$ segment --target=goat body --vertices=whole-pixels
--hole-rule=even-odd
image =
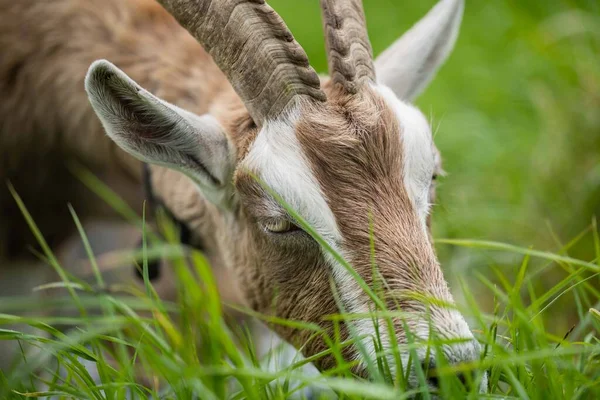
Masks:
[[[71,202],[82,219],[111,216],[111,211],[73,176],[69,166],[79,163],[99,176],[139,211],[142,203],[141,163],[121,150],[108,138],[89,104],[83,87],[85,74],[90,64],[98,58],[109,58],[137,80],[165,99],[195,112],[205,113],[231,90],[230,84],[197,42],[159,5],[151,0],[60,0],[49,2],[33,0],[10,1],[0,0],[0,47],[2,54],[0,61],[0,179],[0,260],[32,257],[27,247],[37,245],[5,184],[10,181],[23,200],[50,244],[56,247],[74,231],[66,205]]]

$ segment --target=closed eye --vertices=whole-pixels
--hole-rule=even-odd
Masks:
[[[283,234],[298,231],[301,229],[288,219],[282,218],[277,218],[275,219],[271,219],[263,222],[262,225],[264,230],[270,233],[277,234]]]

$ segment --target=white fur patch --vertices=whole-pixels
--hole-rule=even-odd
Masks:
[[[267,121],[256,138],[248,154],[243,162],[243,166],[249,170],[255,172],[264,183],[277,193],[319,233],[331,245],[341,244],[341,235],[338,229],[334,216],[327,203],[317,180],[314,176],[302,152],[301,146],[295,135],[295,125],[299,118],[299,111],[295,109],[275,121]]]
[[[431,131],[428,122],[418,109],[398,99],[391,89],[381,85],[373,87],[394,111],[398,119],[402,132],[404,163],[404,170],[403,179],[412,203],[420,218],[423,228],[426,229],[426,221],[430,206],[429,199],[429,191],[435,166],[435,154]]]
[[[301,113],[296,108],[277,120],[266,122],[257,137],[243,163],[244,167],[255,173],[305,220],[332,248],[346,259],[344,250],[341,245],[342,237],[333,214],[303,152],[295,133],[295,126]],[[341,299],[347,313],[365,314],[369,312],[367,296],[346,269],[336,261],[332,255],[324,250],[324,257],[331,267],[333,276],[340,293]],[[354,321],[353,326],[358,335],[376,335],[373,323],[369,318]],[[362,342],[370,358],[375,356],[375,347],[372,339],[368,337]],[[379,329],[383,346],[389,345],[386,331],[382,325]]]

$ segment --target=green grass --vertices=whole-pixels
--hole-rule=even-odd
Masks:
[[[448,174],[440,184],[433,222],[437,251],[460,308],[486,351],[481,362],[460,367],[489,373],[489,398],[572,399],[600,398],[600,345],[597,338],[600,325],[600,242],[594,217],[600,210],[600,4],[596,0],[490,1],[467,0],[465,18],[455,52],[417,104],[431,119]],[[158,299],[149,282],[125,292],[107,286],[99,273],[91,283],[70,275],[43,242],[43,232],[37,232],[43,259],[57,271],[57,284],[39,288],[43,291],[64,287],[64,295],[41,301],[30,298],[0,298],[0,340],[19,340],[25,352],[38,349],[11,371],[0,371],[0,399],[47,396],[49,392],[68,398],[122,399],[128,391],[138,398],[154,397],[171,398],[287,399],[297,385],[330,388],[342,398],[407,398],[401,373],[394,383],[382,358],[371,361],[372,382],[354,377],[340,354],[344,344],[335,337],[327,338],[339,366],[321,376],[308,375],[302,370],[303,360],[276,372],[265,369],[259,361],[243,327],[227,323],[209,268],[201,254],[194,254],[191,262],[177,245],[173,228],[165,221],[161,237],[147,232],[147,249],[133,252],[143,268],[152,257],[172,258],[177,274],[178,300],[172,303]],[[365,6],[374,50],[377,55],[434,4],[434,0],[406,2],[387,0],[367,0]],[[272,5],[281,13],[317,70],[325,72],[326,63],[317,2],[273,0]],[[466,394],[454,377],[455,368],[443,367],[438,370],[444,398],[480,398],[476,393]],[[130,222],[144,230],[144,222],[84,172],[78,174]],[[270,318],[271,323],[296,324],[323,336],[316,326]],[[9,328],[17,321],[32,327],[27,333]],[[100,382],[91,382],[90,363],[98,370]],[[94,259],[93,248],[84,240],[90,261]],[[423,387],[415,389],[424,399],[429,397]]]
[[[55,268],[60,281],[38,289],[45,290],[63,287],[64,296],[54,296],[45,301],[45,307],[56,307],[61,312],[22,313],[31,310],[31,302],[24,299],[3,299],[0,303],[0,325],[22,323],[35,329],[34,334],[0,327],[0,340],[18,340],[24,350],[20,362],[13,370],[0,372],[0,398],[46,397],[88,399],[160,398],[241,399],[286,399],[295,394],[301,398],[306,387],[324,391],[321,398],[330,398],[333,392],[341,399],[400,399],[414,395],[431,398],[424,378],[429,374],[418,367],[419,387],[409,389],[404,374],[391,375],[389,360],[381,346],[376,357],[367,361],[370,381],[354,376],[350,370],[353,364],[342,359],[342,348],[359,342],[355,334],[342,343],[337,335],[329,336],[317,326],[299,321],[284,321],[244,311],[271,324],[286,324],[310,330],[314,336],[323,336],[330,346],[326,351],[275,370],[265,368],[264,360],[258,359],[245,327],[229,323],[210,267],[202,254],[191,249],[176,252],[178,235],[170,220],[159,214],[160,234],[153,234],[152,252],[144,245],[141,253],[132,251],[130,256],[139,260],[145,284],[123,291],[106,285],[98,269],[94,267],[94,282],[81,281],[64,270],[47,244],[17,194],[13,192],[28,224],[38,239],[45,259]],[[449,245],[506,252],[520,256],[514,279],[508,277],[506,268],[493,265],[492,270],[497,284],[481,273],[476,277],[488,290],[495,303],[493,312],[485,312],[465,281],[457,289],[466,300],[459,310],[472,321],[472,327],[484,350],[480,361],[451,367],[439,359],[436,374],[440,382],[440,395],[445,398],[589,399],[600,395],[600,344],[596,335],[600,326],[600,293],[595,284],[600,273],[600,242],[598,230],[595,226],[568,245],[573,246],[590,236],[597,253],[593,260],[587,261],[557,254],[493,242],[466,240],[444,240]],[[159,299],[147,276],[148,261],[159,256],[169,258],[175,271],[178,296],[176,303]],[[567,294],[576,298],[577,323],[558,337],[547,329],[554,319],[552,305]],[[327,354],[334,354],[338,365],[319,376],[305,373],[301,366]],[[421,346],[435,349],[447,343],[433,339],[427,343],[418,342],[410,334],[408,343],[394,348],[391,352],[411,354],[412,359],[417,359],[415,351]],[[536,291],[535,282],[557,269],[564,271],[567,276],[547,292]],[[456,372],[469,372],[470,387],[478,388],[483,370],[489,374],[489,392],[483,395],[460,384]],[[387,311],[375,291],[365,286],[377,307],[376,316],[389,322],[402,313]],[[72,214],[91,262],[95,266],[93,251],[74,210]],[[338,323],[349,319],[373,317],[341,314],[329,317]],[[325,242],[296,215],[301,226],[319,242]],[[111,193],[104,198],[112,204],[116,201]],[[140,223],[145,238],[146,228],[143,218]],[[89,374],[93,369],[98,371],[96,378]]]

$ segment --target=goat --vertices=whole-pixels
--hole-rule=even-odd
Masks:
[[[450,364],[477,360],[481,350],[459,311],[425,303],[405,294],[414,291],[452,304],[452,297],[435,254],[429,231],[429,211],[440,162],[426,119],[409,101],[421,92],[450,53],[457,37],[465,1],[442,0],[416,25],[373,61],[361,0],[321,0],[330,77],[319,77],[309,64],[307,56],[276,12],[262,0],[157,0],[164,8],[149,0],[104,0],[101,9],[91,0],[56,0],[50,5],[33,0],[0,0],[2,61],[0,65],[1,119],[0,177],[12,180],[52,244],[60,244],[71,232],[57,206],[71,200],[82,218],[109,217],[107,210],[90,199],[67,172],[64,159],[76,159],[113,184],[138,208],[143,196],[139,190],[142,164],[146,164],[151,195],[192,233],[192,243],[202,242],[210,260],[235,274],[247,305],[260,312],[330,327],[322,317],[339,312],[330,283],[331,277],[346,312],[368,313],[371,303],[350,274],[274,198],[274,193],[292,207],[332,249],[343,255],[367,284],[372,285],[371,242],[373,238],[379,275],[386,281],[384,300],[393,310],[400,301],[403,311],[414,316],[406,322],[417,337],[428,338],[431,332],[446,339],[467,339],[442,349]],[[0,256],[17,260],[30,239],[12,214],[12,203],[3,191],[0,202],[6,222],[0,230]],[[308,341],[308,332],[274,325],[275,332],[310,356],[325,349],[323,341]],[[346,323],[344,336],[352,326],[359,334],[373,334],[377,327],[385,349],[392,343],[385,329],[369,319]],[[399,344],[407,341],[404,326],[398,320],[394,331]],[[315,361],[320,370],[335,365],[332,356]],[[344,357],[361,360],[357,347],[350,347]],[[375,352],[373,341],[365,339],[362,344],[372,356]],[[84,80],[90,108],[81,87],[88,64],[92,63]],[[365,374],[364,363],[358,363],[354,372]],[[427,363],[425,350],[418,352],[422,362]],[[431,321],[423,317],[428,306]],[[417,383],[414,370],[408,380]],[[407,366],[408,354],[401,361]]]

